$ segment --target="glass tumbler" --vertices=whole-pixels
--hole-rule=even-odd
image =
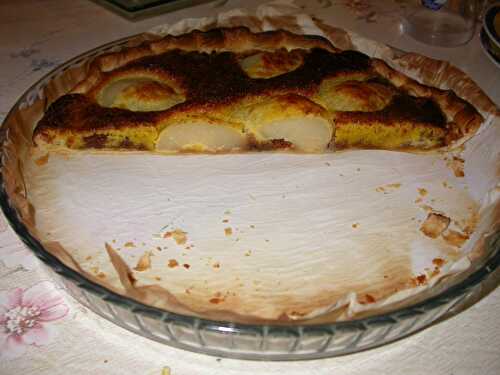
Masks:
[[[415,39],[428,44],[442,46],[455,46],[465,44],[471,39],[474,34],[476,21],[481,7],[482,1],[478,0],[421,0],[412,2],[406,8],[402,22],[403,31]]]

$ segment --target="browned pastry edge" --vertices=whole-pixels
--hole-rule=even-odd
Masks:
[[[86,93],[100,81],[101,74],[121,67],[136,59],[143,57],[157,55],[176,49],[186,51],[209,52],[219,52],[223,51],[240,52],[255,50],[273,50],[281,48],[293,49],[298,48],[321,48],[333,52],[339,52],[327,39],[320,36],[312,35],[301,35],[282,30],[253,33],[246,27],[231,27],[229,28],[217,28],[207,31],[194,30],[188,33],[177,36],[168,35],[158,40],[147,41],[136,47],[129,48],[122,51],[102,55],[97,57],[90,65],[88,77],[77,85],[71,92],[76,93]]]
[[[394,86],[405,91],[411,95],[419,97],[432,99],[440,108],[443,113],[447,118],[449,128],[446,143],[451,144],[458,140],[465,140],[471,137],[477,130],[483,121],[482,117],[472,105],[459,97],[452,90],[444,90],[424,85],[419,83],[415,80],[392,68],[382,60],[373,58],[372,65],[375,71],[383,77],[390,81]]]

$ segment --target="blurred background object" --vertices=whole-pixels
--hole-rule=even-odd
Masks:
[[[137,20],[176,10],[193,6],[201,3],[213,1],[215,0],[91,0],[100,5],[130,20]]]
[[[406,7],[402,24],[404,32],[417,40],[428,44],[449,47],[465,44],[470,41],[474,34],[477,19],[484,5],[484,1],[474,0],[422,0],[412,2]]]

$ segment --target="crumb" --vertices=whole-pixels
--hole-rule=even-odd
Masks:
[[[114,239],[110,242],[115,243],[116,243],[116,239]]]
[[[174,259],[170,259],[168,262],[168,267],[170,268],[174,268],[178,266],[180,264]]]
[[[461,247],[469,238],[468,234],[463,234],[457,231],[451,230],[451,229],[446,232],[448,233],[443,234],[443,239],[449,244],[456,247]]]
[[[42,166],[48,163],[49,157],[49,153],[47,153],[47,154],[35,160],[35,164],[38,166]]]
[[[171,375],[171,372],[169,367],[164,367],[161,372],[161,375]]]
[[[108,360],[106,359],[105,358],[104,363],[108,363]]]
[[[92,259],[92,255],[91,257],[90,255],[86,257],[85,260],[88,261]]]
[[[228,227],[224,229],[224,232],[226,236],[231,236],[232,234],[232,228]]]
[[[352,228],[358,228],[359,224],[360,223],[353,223],[352,226]]]
[[[438,267],[441,267],[445,264],[445,260],[441,258],[434,258],[432,261],[433,264]]]
[[[270,240],[266,239],[265,238],[265,242],[270,242]]]
[[[365,294],[365,298],[367,302],[368,303],[372,303],[376,302],[375,298],[371,295],[369,294]]]
[[[250,225],[250,228],[254,229],[255,227],[255,225]]]
[[[162,280],[161,277],[157,276],[156,276],[153,278],[157,281],[161,281]]]
[[[226,215],[230,215],[231,213],[231,211],[229,210],[227,210],[223,213]]]
[[[187,232],[185,232],[179,229],[175,229],[174,231],[170,231],[165,233],[163,237],[165,238],[169,238],[172,237],[178,245],[182,245],[186,243],[187,241]]]
[[[328,162],[325,162],[325,165],[330,166],[332,165]]]
[[[358,172],[362,170],[359,168],[356,169]]]
[[[246,251],[244,255],[246,256],[250,256],[252,252],[253,251],[249,250],[247,252]]]
[[[427,217],[423,224],[421,226],[420,230],[427,236],[431,238],[436,238],[444,232],[448,227],[450,223],[450,218],[438,213],[430,212]]]
[[[230,221],[227,219],[222,220],[223,223],[227,223]]]
[[[220,263],[218,262],[215,263],[211,266],[216,269],[220,268]]]
[[[102,279],[106,278],[106,274],[103,272],[99,272],[97,275],[97,277]]]
[[[150,261],[151,252],[147,251],[140,257],[140,258],[134,270],[141,272],[147,270],[151,267],[151,259]]]
[[[427,195],[428,193],[428,191],[424,188],[418,188],[418,190],[417,188],[418,192],[422,197]]]
[[[183,263],[183,267],[186,269],[189,269],[190,267],[190,265],[186,263],[184,265]]]
[[[126,242],[123,246],[128,248],[133,247],[135,247],[135,244],[133,242],[129,241],[130,242]]]
[[[447,162],[447,166],[451,168],[453,170],[455,177],[464,177],[464,159],[454,156],[452,160]]]
[[[413,279],[414,282],[416,286],[425,285],[427,283],[427,279],[426,275],[419,275]]]
[[[159,246],[158,246],[156,248],[158,251],[162,251],[162,248]]]
[[[378,187],[374,190],[376,190],[376,192],[385,192],[385,189],[382,187]]]

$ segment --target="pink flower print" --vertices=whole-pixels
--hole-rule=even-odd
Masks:
[[[56,329],[50,322],[60,319],[67,315],[69,308],[64,302],[64,298],[51,282],[41,282],[25,290],[18,288],[8,291],[0,292],[0,358],[15,358],[21,356],[29,345],[40,346],[46,345],[52,341],[56,333]]]

